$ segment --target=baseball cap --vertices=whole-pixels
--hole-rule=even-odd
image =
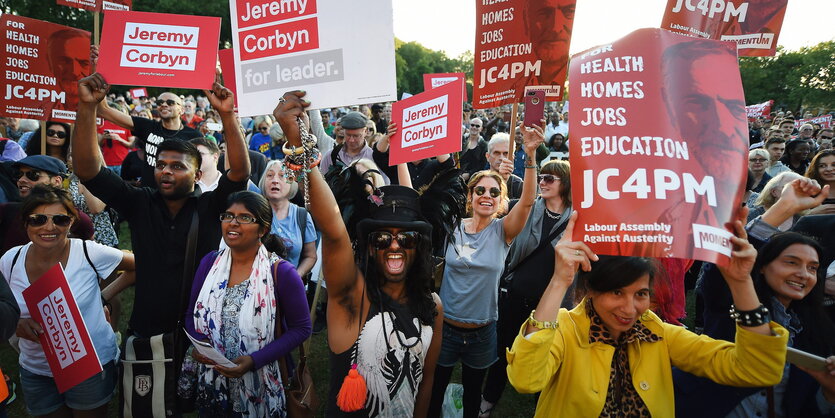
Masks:
[[[348,113],[339,120],[340,125],[345,129],[360,129],[366,127],[368,120],[366,116],[359,112],[353,111]]]
[[[67,176],[67,169],[66,164],[54,157],[43,155],[30,155],[14,163],[13,167],[25,166],[55,175]]]

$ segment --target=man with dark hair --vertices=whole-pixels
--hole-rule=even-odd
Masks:
[[[154,176],[159,189],[132,187],[104,166],[95,138],[95,110],[107,92],[108,86],[101,75],[95,74],[79,81],[79,105],[74,142],[74,172],[90,192],[115,209],[127,220],[131,231],[132,247],[137,261],[134,307],[128,330],[128,345],[150,338],[161,338],[163,343],[182,334],[177,325],[182,315],[194,270],[204,255],[216,248],[221,238],[219,216],[226,208],[226,200],[231,193],[246,189],[250,169],[247,151],[234,110],[234,98],[232,92],[216,82],[211,91],[206,91],[212,106],[220,113],[223,125],[227,127],[225,138],[230,169],[220,178],[216,191],[202,193],[195,185],[201,177],[202,157],[197,147],[186,141],[171,139],[160,141],[156,151]],[[166,349],[166,353],[174,352],[174,363],[166,363],[167,373],[179,371],[176,361],[182,353]],[[118,280],[112,284],[117,292],[131,284],[128,280]],[[166,393],[166,409],[170,408],[174,393]],[[144,394],[138,391],[134,401]],[[169,92],[161,97],[172,97]]]
[[[140,158],[145,161],[141,178],[142,187],[157,187],[155,180],[154,172],[159,151],[158,147],[164,140],[175,140],[186,141],[193,138],[203,136],[197,131],[189,127],[181,118],[183,111],[183,100],[177,95],[170,92],[164,92],[158,96],[156,103],[160,118],[159,122],[141,117],[127,115],[108,106],[106,101],[99,102],[97,112],[99,116],[122,127],[133,131],[137,139],[135,145],[138,149]]]
[[[773,178],[774,177],[781,172],[790,171],[790,169],[780,161],[785,151],[786,143],[781,131],[777,130],[771,130],[769,133],[769,137],[764,144],[764,148],[769,154],[769,166],[766,170],[766,173]]]
[[[377,133],[386,133],[389,122],[383,115],[384,111],[384,104],[376,103],[371,106],[371,113],[372,115],[371,120],[374,122]]]

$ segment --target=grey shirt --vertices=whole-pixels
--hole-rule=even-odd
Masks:
[[[478,233],[470,234],[465,232],[463,222],[455,232],[455,241],[447,246],[445,271],[440,291],[440,296],[443,303],[445,317],[460,322],[478,324],[485,324],[496,321],[498,316],[498,281],[502,272],[509,246],[505,241],[503,219],[493,219],[488,226]]]

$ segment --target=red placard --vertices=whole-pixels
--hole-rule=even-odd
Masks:
[[[689,36],[732,41],[736,42],[740,56],[773,56],[776,52],[776,48],[786,9],[788,0],[668,0],[661,26],[661,28]]]
[[[735,43],[691,38],[660,29],[640,29],[615,42],[573,56],[569,73],[570,101],[575,104],[569,124],[573,144],[570,155],[573,203],[580,213],[573,239],[585,241],[598,254],[686,258],[726,264],[731,253],[730,234],[724,227],[740,205],[747,171],[748,133],[743,93]]]
[[[130,94],[135,98],[148,97],[147,89],[145,88],[136,88],[130,90]]]
[[[398,132],[391,138],[390,151],[390,166],[459,151],[462,147],[461,134],[461,118],[463,103],[462,88],[463,78],[394,103],[392,107],[392,120],[398,123]]]
[[[220,65],[224,86],[231,90],[233,92],[235,100],[235,105],[237,108],[237,100],[238,98],[236,86],[236,80],[234,60],[234,52],[232,48],[227,49],[218,50],[218,60]]]
[[[26,289],[22,293],[28,309],[34,320],[40,324],[43,329],[40,340],[59,392],[63,393],[80,383],[103,370],[86,326],[60,264],[56,264]]]
[[[832,128],[832,121],[833,117],[830,113],[826,115],[824,115],[812,118],[800,119],[795,121],[795,128],[799,129],[803,124],[819,124],[823,128]]]
[[[78,102],[77,81],[91,73],[90,53],[90,33],[69,27],[4,13],[0,18],[0,39],[3,46],[0,56],[0,77],[4,86],[0,102],[0,116],[32,119],[74,121]]]
[[[221,19],[217,17],[194,16],[124,11],[106,11],[103,32],[109,35],[102,38],[97,71],[111,84],[207,89],[211,88],[214,81],[217,58],[217,49]]]
[[[526,86],[539,86],[546,91],[546,99],[550,101],[562,100],[576,0],[505,0],[501,1],[477,1],[476,6],[476,41],[474,63],[473,107],[479,109],[521,102]]]
[[[112,10],[130,10],[132,4],[132,0],[57,0],[56,3],[60,5],[93,11]]]
[[[748,118],[756,118],[770,115],[771,111],[771,108],[773,104],[773,100],[769,100],[769,101],[762,103],[754,105],[746,106],[746,113]]]
[[[464,73],[435,73],[431,74],[423,74],[424,86],[424,91],[427,91],[457,80],[462,80],[462,96],[465,102],[467,100],[466,87],[466,77]]]

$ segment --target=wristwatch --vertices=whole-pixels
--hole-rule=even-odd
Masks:
[[[558,329],[558,323],[556,319],[552,321],[540,321],[534,318],[535,310],[532,311],[528,319],[529,324],[536,328],[543,329]]]

